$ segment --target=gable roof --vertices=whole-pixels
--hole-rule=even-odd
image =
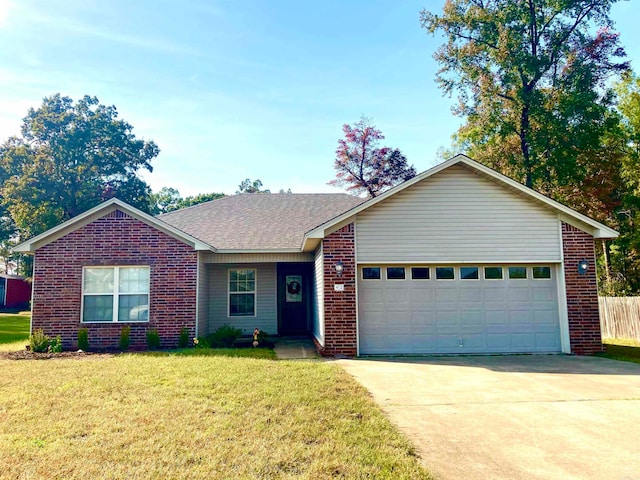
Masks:
[[[460,154],[450,159],[445,161],[407,181],[400,184],[340,215],[306,233],[302,249],[306,251],[314,249],[319,240],[344,225],[350,223],[357,214],[414,185],[454,165],[460,165],[516,192],[555,211],[561,220],[580,229],[588,232],[595,238],[614,238],[618,237],[618,232],[600,223],[525,186],[498,172],[475,161],[464,155]]]
[[[119,210],[138,220],[167,234],[189,245],[193,246],[195,250],[200,250],[215,251],[215,249],[196,238],[158,219],[139,210],[116,198],[113,198],[61,224],[14,247],[13,251],[17,252],[30,253],[43,246],[54,241],[75,230],[83,226],[116,210]]]
[[[339,194],[242,194],[226,197],[161,215],[159,219],[215,247],[217,251],[238,252],[275,250],[282,251],[301,251],[301,244],[307,231],[362,203],[365,199],[341,193]]]

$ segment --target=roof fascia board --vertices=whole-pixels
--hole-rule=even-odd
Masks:
[[[120,210],[144,223],[189,245],[193,246],[195,250],[202,250],[215,252],[215,248],[177,229],[176,228],[117,199],[114,198],[92,208],[81,214],[26,241],[21,243],[13,248],[13,252],[32,253],[37,249],[62,237],[67,234],[84,226],[116,210]]]

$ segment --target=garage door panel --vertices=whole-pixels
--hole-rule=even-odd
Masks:
[[[358,288],[360,349],[361,354],[441,353],[460,354],[468,353],[557,352],[561,350],[556,279],[533,279],[530,266],[526,279],[483,280],[481,272],[479,280],[461,280],[459,266],[454,280],[435,280],[435,267],[431,267],[431,279],[412,280],[410,267],[406,267],[408,274],[405,280],[386,280],[385,266],[381,266],[382,274],[380,280],[359,281]],[[506,277],[508,266],[504,264],[503,271]]]

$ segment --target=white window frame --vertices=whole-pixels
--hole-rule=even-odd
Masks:
[[[448,266],[444,265],[442,266],[438,266],[434,267],[434,275],[433,277],[436,282],[451,282],[455,281],[459,278],[459,274],[457,279],[456,277],[456,268],[453,266]],[[453,273],[453,278],[437,278],[437,271],[439,268],[442,269],[452,269]]]
[[[490,282],[495,281],[502,281],[508,278],[508,270],[507,273],[507,277],[505,277],[505,266],[487,265],[482,267],[483,275],[483,279]],[[488,278],[486,275],[486,269],[489,268],[499,268],[501,271],[501,278]]]
[[[80,322],[84,324],[99,324],[122,323],[149,323],[149,313],[146,320],[124,320],[120,321],[118,318],[119,308],[119,298],[121,294],[119,291],[119,276],[121,268],[146,268],[149,272],[149,287],[147,292],[141,293],[126,292],[130,295],[147,295],[148,301],[148,308],[151,309],[150,301],[151,291],[151,270],[149,265],[123,265],[101,266],[94,266],[89,265],[83,266],[82,275],[82,296],[81,303]],[[103,296],[105,295],[112,295],[113,299],[113,314],[111,322],[107,321],[84,321],[85,296]],[[114,286],[112,292],[92,293],[85,293],[85,274],[87,269],[110,269],[114,271]]]
[[[481,267],[476,265],[464,265],[466,266],[462,266],[458,267],[458,272],[459,280],[462,282],[479,281],[482,277],[480,271],[481,271]],[[477,278],[463,278],[462,273],[462,269],[465,268],[476,268]]]
[[[422,266],[416,265],[418,266],[413,266],[409,267],[410,273],[410,278],[412,281],[423,282],[427,282],[432,280],[433,278],[431,274],[433,269],[429,266]],[[428,277],[426,278],[414,278],[413,275],[413,269],[426,269],[428,273]],[[434,271],[434,276],[435,274],[435,269]]]
[[[407,280],[407,268],[404,266],[392,265],[394,266],[386,266],[385,269],[385,279],[392,282],[397,281],[403,281]],[[402,278],[390,278],[388,273],[390,268],[393,269],[403,269],[404,273],[404,277]]]
[[[227,272],[227,318],[233,319],[254,318],[257,316],[257,285],[258,281],[257,274],[257,268],[229,268]],[[231,278],[230,277],[232,271],[247,271],[250,270],[254,272],[254,291],[235,292],[231,292],[230,285]],[[240,295],[253,294],[254,296],[253,315],[232,315],[230,310],[231,306],[231,295]]]
[[[531,268],[531,279],[535,281],[548,281],[552,279],[553,279],[553,268],[549,265],[533,265]],[[548,268],[549,270],[549,277],[536,277],[535,274],[535,268]]]
[[[361,273],[362,281],[378,281],[382,280],[382,268],[384,267],[376,266],[365,266],[361,268]],[[366,269],[378,269],[379,273],[379,277],[377,278],[365,278],[364,273],[365,268]]]

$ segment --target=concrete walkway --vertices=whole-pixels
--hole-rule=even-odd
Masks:
[[[420,359],[356,359],[335,361],[367,388],[386,414],[416,446],[426,467],[440,479],[495,479],[632,480],[640,478],[640,365],[598,358],[597,357],[545,356],[440,357]]]
[[[311,339],[304,337],[284,337],[275,339],[274,350],[278,359],[310,359],[319,358],[314,344]]]

